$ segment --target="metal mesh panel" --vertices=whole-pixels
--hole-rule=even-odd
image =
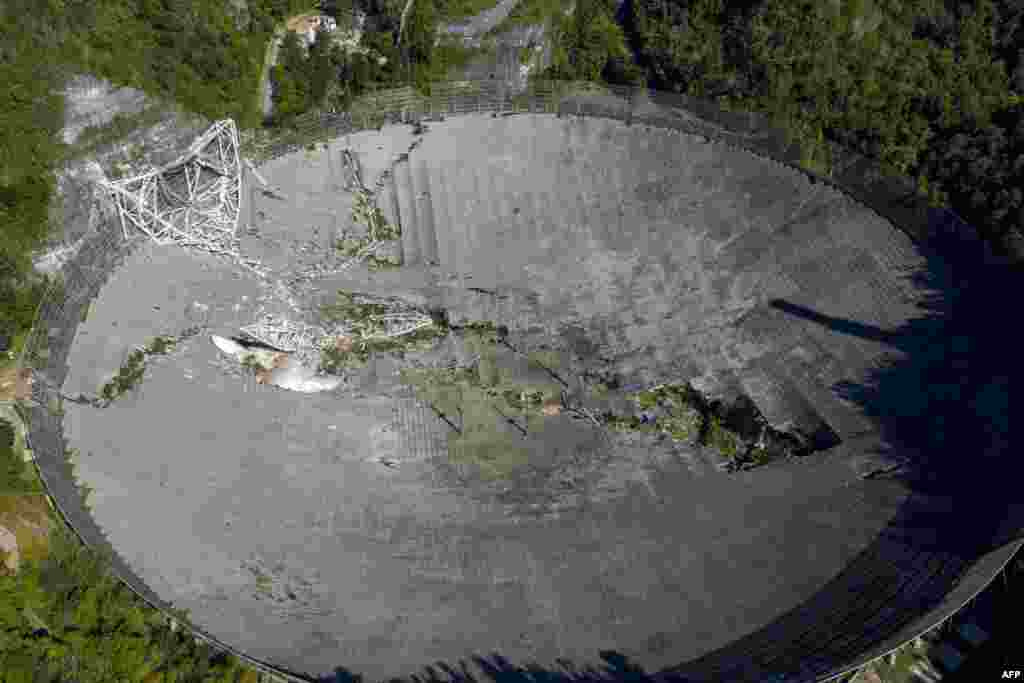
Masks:
[[[1021,545],[1015,541],[977,557],[898,558],[898,544],[877,545],[807,604],[752,635],[683,667],[688,675],[707,680],[748,680],[826,680],[885,654],[945,621],[986,586]],[[382,100],[383,95],[366,98],[351,112],[308,115],[296,122],[296,132],[271,141],[251,139],[245,155],[258,164],[306,147],[311,139],[326,141],[353,132],[377,127],[386,119],[407,122],[442,113],[488,113],[545,112],[559,115],[600,116],[706,136],[783,163],[795,164],[801,155],[778,130],[771,129],[764,117],[720,110],[712,103],[681,95],[618,87],[598,88],[578,83],[533,83],[528,91],[513,97],[502,87],[484,82],[473,92],[451,92],[426,98],[407,93],[390,101],[386,112],[365,105]],[[63,267],[63,286],[54,288],[41,306],[19,362],[33,371],[32,401],[27,403],[28,437],[42,480],[58,511],[84,543],[111,554],[114,572],[147,603],[166,612],[170,606],[162,602],[115,552],[83,504],[78,487],[69,473],[61,417],[52,410],[67,372],[66,360],[83,310],[132,248],[113,214],[108,214],[74,259]],[[908,205],[908,189],[895,181],[872,182],[860,167],[856,173],[820,179],[853,196],[922,242],[930,239],[927,211]],[[414,440],[434,444],[437,430],[425,428],[422,406],[405,396],[400,411]],[[310,680],[253,659],[202,631],[190,626],[196,637],[262,671],[293,680]],[[892,608],[893,600],[864,603],[864,593],[849,589],[873,578],[897,592],[899,609]],[[181,192],[181,174],[169,173],[161,191]]]

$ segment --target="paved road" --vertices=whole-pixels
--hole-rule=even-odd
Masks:
[[[264,118],[270,117],[273,112],[272,88],[270,74],[273,67],[276,63],[281,41],[283,38],[283,31],[279,30],[274,33],[269,43],[265,60],[264,72],[261,81],[262,105],[262,110]]]

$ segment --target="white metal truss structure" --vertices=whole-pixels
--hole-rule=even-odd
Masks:
[[[241,328],[241,332],[251,338],[277,349],[290,353],[296,354],[301,362],[313,361],[312,355],[319,350],[324,340],[328,338],[327,332],[321,327],[292,322],[292,321],[269,314],[258,322]]]
[[[369,317],[368,322],[358,328],[344,323],[340,325],[338,334],[344,334],[351,337],[358,342],[373,339],[383,339],[400,337],[433,324],[432,318],[414,305],[389,297],[380,297],[362,294],[353,295],[353,302],[363,304],[382,304],[388,308],[387,312]]]
[[[361,177],[361,166],[357,157],[349,147],[342,151],[342,161],[343,167],[348,176],[344,183],[344,189],[347,191],[356,191],[360,190],[367,191]]]
[[[384,339],[400,337],[432,325],[432,320],[427,316],[420,313],[408,312],[379,316],[374,318],[375,330],[359,330],[358,341],[364,348],[367,341],[373,339]]]
[[[318,326],[298,323],[270,314],[265,315],[259,322],[241,328],[242,332],[250,338],[282,351],[295,354],[302,364],[315,364],[319,359],[319,352],[323,349],[334,345],[339,336],[349,337],[364,348],[367,341],[374,339],[384,339],[401,337],[433,324],[429,316],[413,310],[373,316],[369,328],[360,329],[345,323],[334,325],[330,331]]]
[[[240,258],[237,236],[242,180],[237,129],[232,119],[225,119],[214,124],[194,142],[187,152],[168,164],[134,177],[114,181],[105,179],[97,181],[108,193],[118,209],[125,237],[129,237],[129,225],[148,235],[157,243],[163,245],[175,244]]]
[[[293,289],[280,280],[272,281],[268,272],[256,259],[242,258],[238,236],[243,162],[264,187],[269,185],[248,159],[240,159],[238,134],[233,120],[225,119],[214,124],[192,144],[187,152],[168,164],[134,177],[115,181],[104,178],[98,181],[117,207],[125,237],[129,238],[129,226],[133,226],[161,245],[177,245],[229,257],[237,264],[252,271],[271,286],[275,294],[297,313],[301,313]],[[313,361],[323,347],[334,344],[338,336],[349,336],[358,344],[374,338],[393,338],[405,335],[432,324],[430,317],[399,305],[395,312],[371,318],[369,325],[359,329],[342,323],[330,332],[320,327],[297,323],[268,314],[257,323],[241,328],[244,334],[267,345],[296,355],[304,362]],[[342,156],[351,175],[347,187],[356,194],[354,211],[357,218],[368,226],[369,243],[339,268],[318,274],[323,276],[342,272],[361,262],[386,243],[380,237],[381,226],[373,192],[364,186],[357,157],[347,148]]]

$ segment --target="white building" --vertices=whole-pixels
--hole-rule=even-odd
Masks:
[[[308,32],[308,41],[311,45],[315,41],[317,28],[320,28],[329,33],[334,32],[337,28],[336,20],[332,17],[324,15],[320,15],[312,18],[309,23]]]

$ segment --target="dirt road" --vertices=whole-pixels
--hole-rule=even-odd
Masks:
[[[278,29],[273,36],[268,44],[264,60],[263,71],[261,78],[260,95],[262,106],[262,112],[265,119],[272,115],[272,96],[270,78],[270,73],[271,69],[276,63],[278,53],[281,41],[284,35],[284,30]]]
[[[294,31],[301,34],[308,30],[307,21],[317,13],[311,12],[305,12],[285,19],[284,26],[278,26],[266,49],[261,80],[260,95],[264,119],[272,115],[273,107],[270,76],[271,68],[276,65],[280,46],[286,31]]]

